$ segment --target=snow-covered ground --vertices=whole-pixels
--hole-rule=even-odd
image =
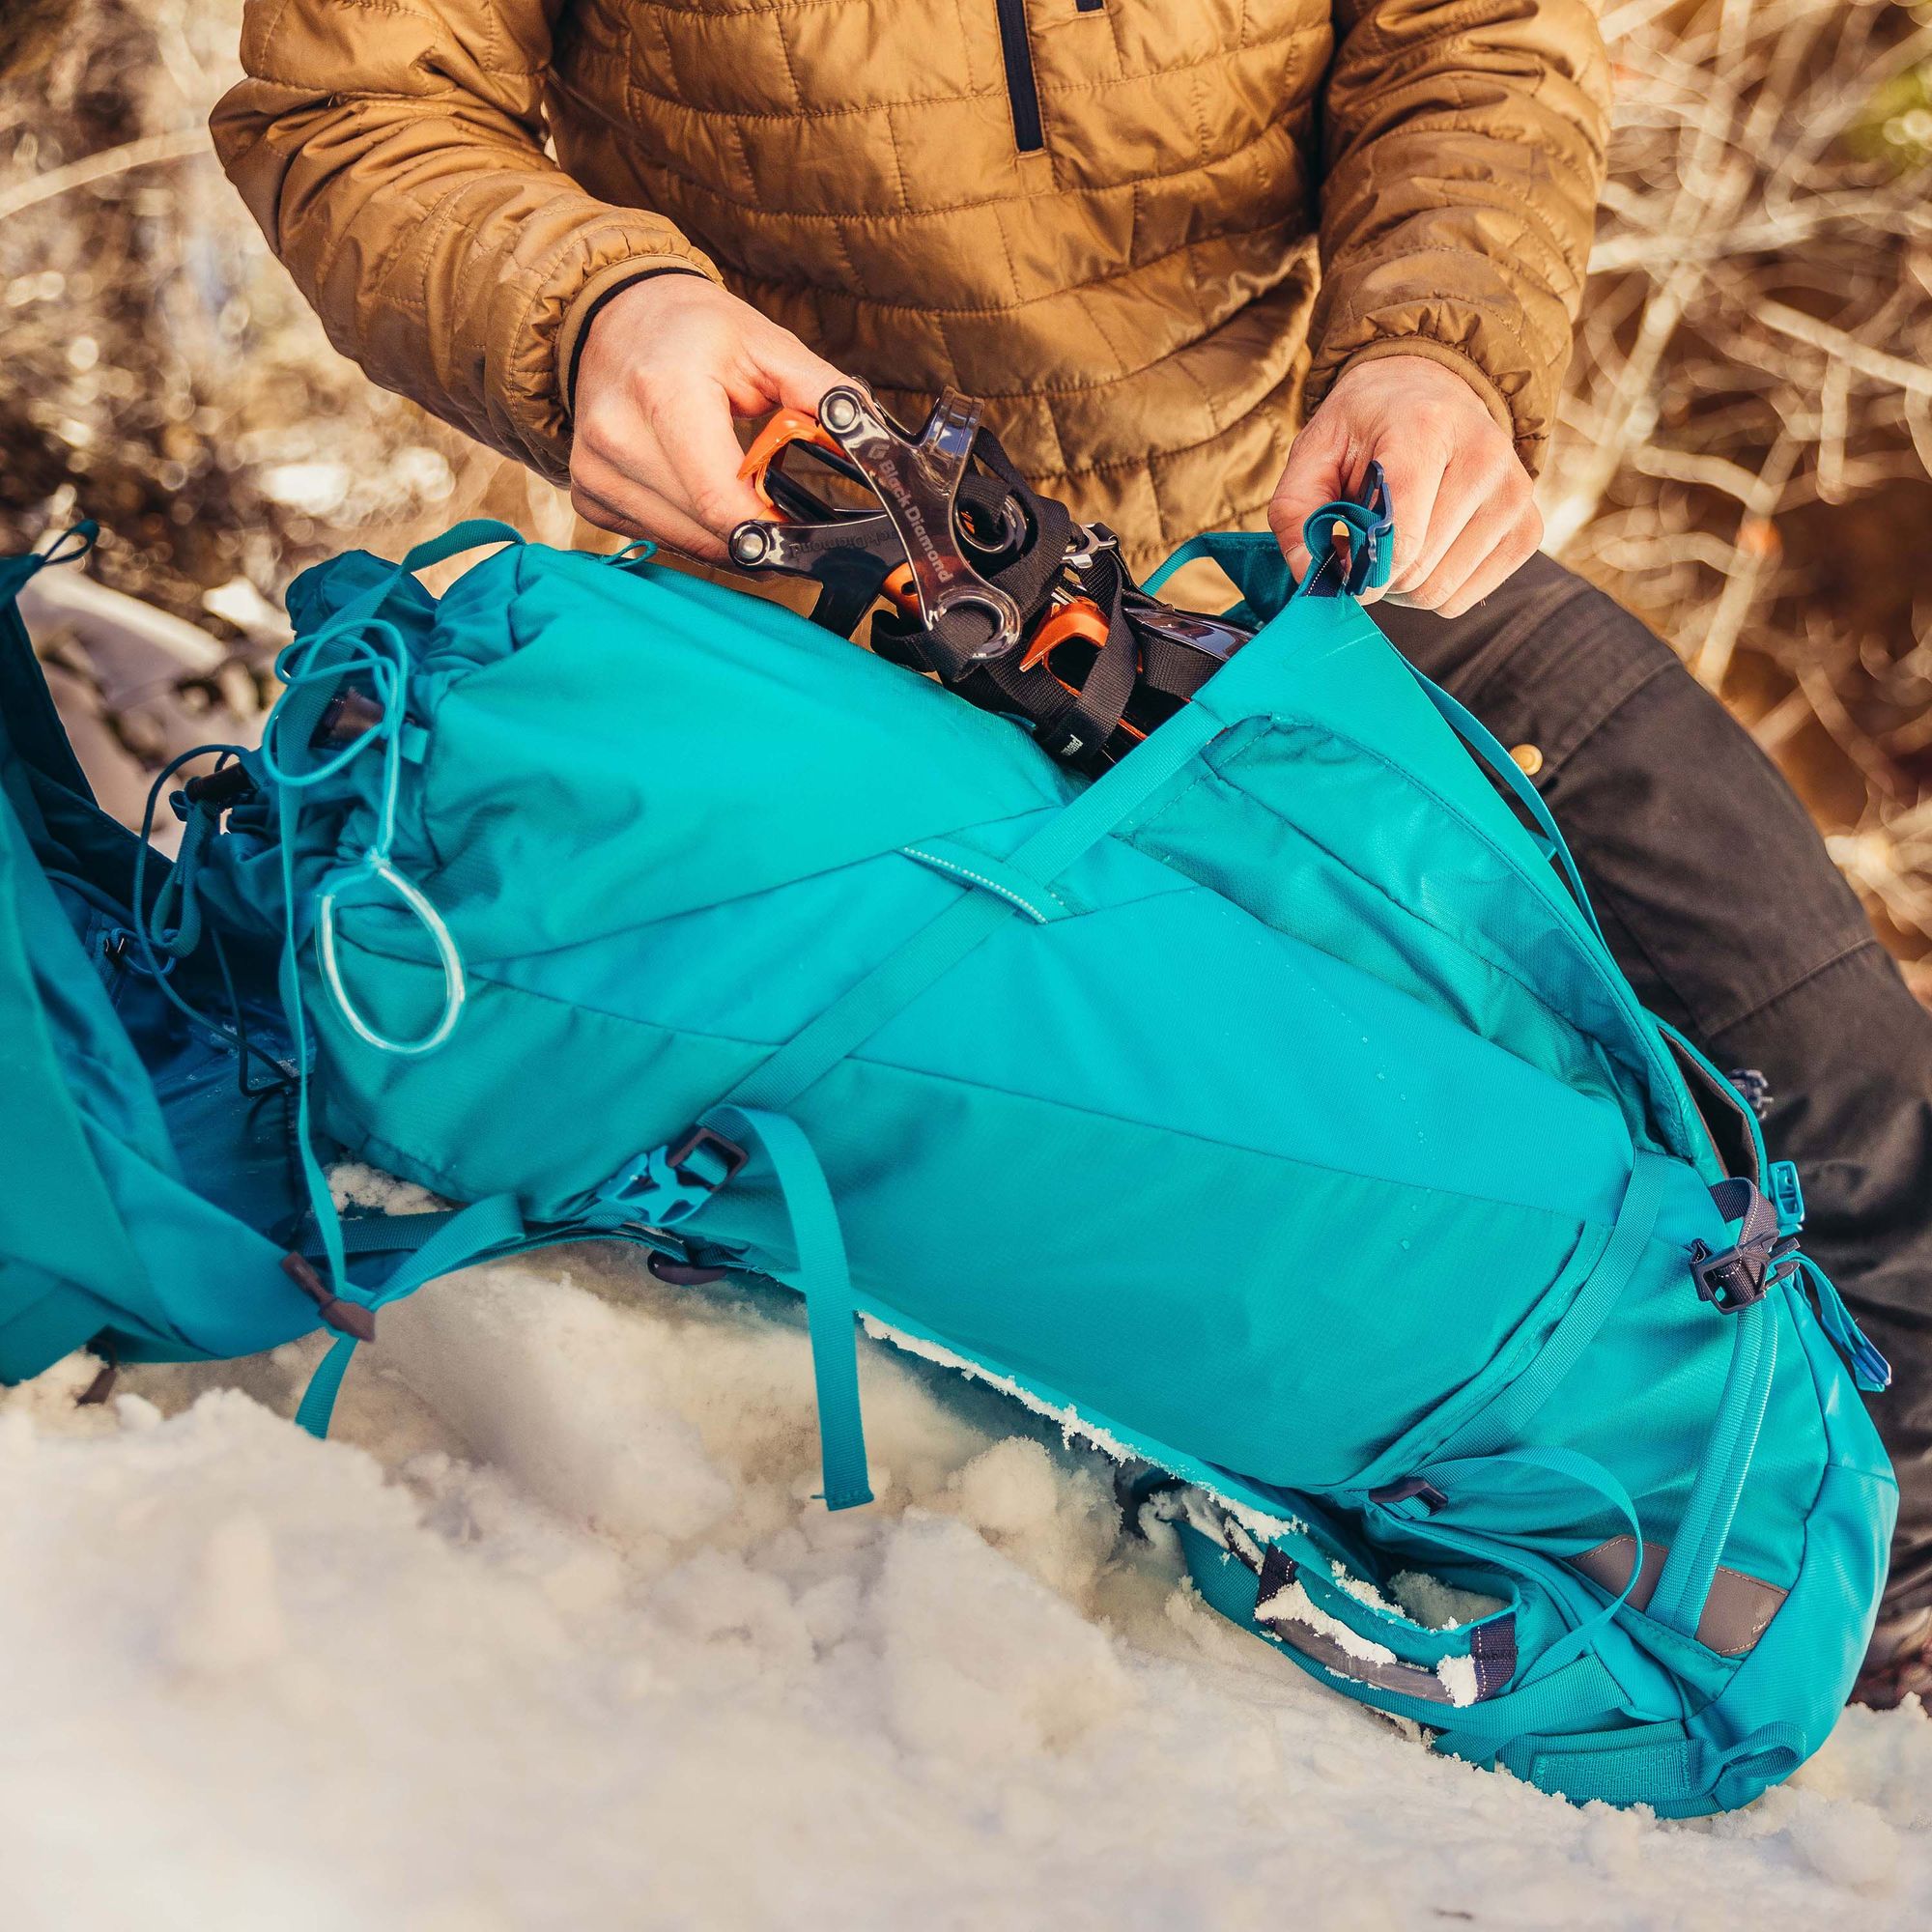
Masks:
[[[526,1928],[1277,1928],[1320,1932],[1468,1923],[1496,1927],[1910,1928],[1932,1924],[1932,1727],[1920,1712],[1851,1713],[1814,1764],[1744,1815],[1688,1826],[1562,1802],[1425,1753],[1211,1616],[1182,1585],[1173,1548],[1122,1536],[1102,1467],[997,1397],[873,1345],[862,1364],[879,1505],[833,1519],[814,1501],[815,1449],[803,1331],[784,1303],[661,1288],[621,1249],[575,1249],[452,1278],[384,1315],[383,1346],[355,1368],[327,1445],[284,1421],[314,1349],[217,1370],[129,1372],[107,1406],[74,1406],[94,1368],[79,1357],[0,1400],[0,1918],[4,1932],[526,1932]]]

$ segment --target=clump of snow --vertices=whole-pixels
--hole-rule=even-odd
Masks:
[[[1404,1571],[1391,1577],[1390,1589],[1404,1614],[1424,1628],[1440,1632],[1482,1620],[1503,1607],[1502,1600],[1479,1592],[1459,1588],[1426,1573]]]
[[[870,1628],[884,1664],[887,1720],[894,1735],[908,1748],[950,1763],[1025,1769],[1047,1755],[1065,1754],[1123,1710],[1130,1698],[1128,1680],[1112,1638],[1066,1601],[1013,1564],[984,1561],[984,1547],[963,1523],[913,1517],[890,1545],[868,1607]]]
[[[362,1162],[348,1160],[335,1163],[327,1177],[332,1200],[338,1213],[350,1208],[397,1215],[438,1211],[449,1204],[420,1184],[395,1177]]]
[[[1348,1655],[1366,1662],[1390,1664],[1399,1661],[1394,1651],[1363,1636],[1351,1627],[1316,1606],[1299,1581],[1294,1579],[1257,1602],[1256,1618],[1265,1621],[1294,1620],[1331,1639]],[[1473,1659],[1465,1655],[1450,1655],[1437,1660],[1433,1672],[1447,1690],[1451,1704],[1461,1708],[1475,1703],[1480,1690]],[[1403,1614],[1373,1584],[1351,1573],[1338,1560],[1331,1564],[1331,1573],[1339,1587],[1351,1597],[1377,1610],[1393,1615]],[[1428,1628],[1450,1628],[1445,1624]]]
[[[833,1517],[817,1501],[816,1441],[803,1327],[789,1299],[664,1288],[624,1250],[588,1248],[469,1271],[383,1313],[381,1344],[351,1374],[328,1444],[284,1420],[320,1350],[308,1343],[228,1367],[128,1370],[111,1401],[76,1407],[97,1365],[78,1359],[0,1399],[0,1923],[10,1932],[253,1932],[278,1926],[384,1932],[1037,1926],[1063,1932],[1305,1925],[1318,1932],[1465,1922],[1503,1927],[1909,1928],[1932,1922],[1932,1729],[1921,1712],[1854,1713],[1797,1781],[1737,1817],[1686,1826],[1565,1803],[1431,1754],[1208,1609],[1183,1581],[1171,1527],[1121,1532],[1103,1462],[988,1390],[867,1345],[861,1369],[879,1505]]]
[[[1291,1580],[1256,1603],[1256,1619],[1266,1622],[1294,1621],[1329,1639],[1350,1657],[1370,1663],[1392,1664],[1399,1661],[1392,1650],[1360,1634],[1351,1627],[1320,1608],[1311,1601],[1301,1581]]]
[[[218,1520],[204,1539],[186,1587],[165,1636],[166,1653],[186,1671],[210,1677],[242,1674],[278,1657],[286,1649],[286,1634],[278,1591],[272,1543],[262,1518],[249,1509]]]
[[[1399,1605],[1391,1602],[1370,1581],[1355,1575],[1340,1559],[1334,1559],[1330,1566],[1332,1578],[1345,1592],[1378,1612],[1394,1615],[1403,1614]]]
[[[1480,1688],[1473,1659],[1466,1655],[1448,1655],[1439,1659],[1435,1667],[1435,1674],[1448,1691],[1451,1704],[1459,1709],[1476,1702]]]
[[[1892,1889],[1900,1855],[1897,1834],[1879,1810],[1854,1802],[1828,1804],[1803,1798],[1793,1829],[1793,1840],[1802,1858],[1821,1876],[1846,1886],[1883,1893]]]

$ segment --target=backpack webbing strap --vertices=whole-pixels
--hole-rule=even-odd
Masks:
[[[297,1426],[318,1438],[327,1438],[340,1388],[357,1343],[354,1336],[339,1335],[327,1351],[311,1378],[295,1416]]]
[[[1647,1607],[1649,1616],[1685,1635],[1695,1635],[1757,1446],[1776,1361],[1777,1332],[1767,1297],[1730,1316],[1734,1325],[1732,1353],[1719,1407],[1699,1458],[1695,1479],[1668,1556]]]
[[[834,1199],[817,1156],[803,1129],[787,1116],[725,1104],[707,1112],[701,1124],[717,1132],[749,1139],[761,1147],[770,1161],[790,1221],[798,1270],[798,1285],[806,1302],[820,1439],[823,1500],[832,1512],[871,1502],[857,1374],[857,1311],[846,1252]]]
[[[1496,1480],[1511,1471],[1532,1471],[1554,1479],[1556,1483],[1621,1516],[1632,1542],[1632,1566],[1620,1589],[1533,1658],[1524,1660],[1525,1683],[1540,1681],[1578,1658],[1594,1655],[1592,1641],[1597,1632],[1612,1621],[1640,1580],[1644,1541],[1634,1502],[1622,1483],[1596,1460],[1560,1446],[1523,1446],[1484,1455],[1429,1463],[1426,1474],[1441,1499],[1432,1505],[1406,1494],[1385,1501],[1373,1494],[1368,1500],[1401,1521],[1408,1533],[1460,1551],[1492,1567],[1516,1570],[1535,1580],[1547,1559],[1525,1546],[1514,1551],[1493,1537],[1467,1534],[1435,1514],[1437,1510],[1453,1511],[1458,1497],[1477,1498],[1493,1493]]]
[[[381,1238],[359,1237],[349,1244],[352,1251],[362,1253],[394,1252],[413,1245],[413,1253],[373,1293],[359,1294],[338,1283],[336,1293],[361,1301],[372,1310],[410,1294],[428,1282],[522,1241],[526,1231],[514,1194],[492,1195],[454,1212],[390,1217],[396,1235]],[[327,1435],[337,1394],[355,1349],[357,1337],[340,1333],[313,1376],[296,1415],[297,1424],[318,1437]],[[338,1244],[345,1230],[374,1227],[374,1221],[342,1223],[330,1216]]]
[[[794,1286],[806,1301],[819,1427],[824,1499],[830,1511],[854,1507],[871,1501],[857,1377],[857,1310],[847,1256],[833,1196],[819,1160],[803,1129],[786,1115],[726,1101],[708,1111],[675,1150],[668,1144],[630,1161],[597,1190],[597,1201],[626,1223],[662,1231],[684,1224],[742,1172],[749,1147],[763,1148],[790,1224],[796,1262]]]

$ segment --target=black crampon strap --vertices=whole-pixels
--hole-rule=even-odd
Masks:
[[[1066,589],[1069,559],[1078,559],[1077,592],[1099,608],[1107,635],[1071,685],[1062,668],[1027,663],[1025,649],[962,666],[915,619],[885,611],[875,618],[871,641],[875,653],[939,677],[979,706],[1023,720],[1052,757],[1095,772],[1124,753],[1145,731],[1126,723],[1130,706],[1157,722],[1192,696],[1219,667],[1221,658],[1152,632],[1136,615],[1160,609],[1137,590],[1110,538],[1082,547],[1082,532],[1065,505],[1027,485],[991,433],[981,430],[975,439],[974,457],[983,471],[963,478],[957,497],[962,510],[994,528],[1016,508],[1029,535],[1023,549],[1004,562],[980,562],[980,572],[1014,600],[1022,614],[1022,636],[1031,639]]]

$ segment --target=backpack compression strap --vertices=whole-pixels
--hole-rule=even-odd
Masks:
[[[790,1222],[796,1261],[795,1285],[805,1297],[813,1367],[823,1478],[822,1497],[830,1511],[843,1510],[871,1501],[857,1376],[856,1307],[846,1252],[833,1197],[821,1165],[804,1130],[787,1116],[761,1108],[725,1103],[713,1108],[675,1145],[668,1144],[631,1160],[598,1189],[591,1211],[660,1231],[680,1225],[697,1212],[747,1166],[750,1149],[763,1150]]]

